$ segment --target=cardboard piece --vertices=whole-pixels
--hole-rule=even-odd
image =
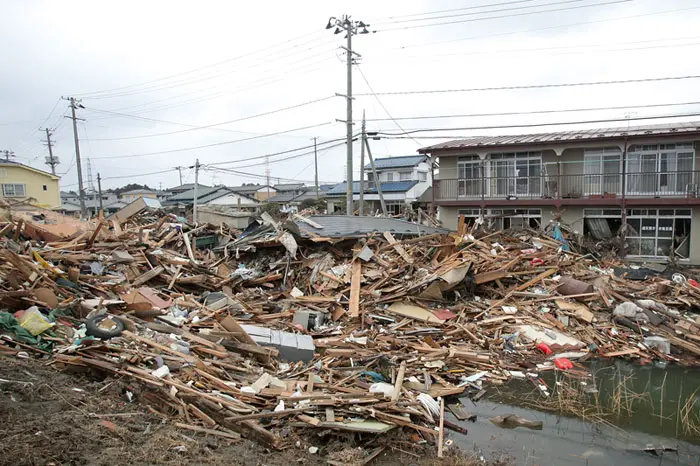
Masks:
[[[439,318],[434,314],[425,308],[405,302],[396,302],[387,308],[389,312],[413,319],[424,322],[440,324],[444,323],[444,320]]]

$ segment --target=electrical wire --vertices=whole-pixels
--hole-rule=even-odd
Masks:
[[[547,13],[597,7],[630,2],[634,0],[613,0],[604,2],[587,5],[583,5],[530,12],[525,12],[486,17],[478,18],[472,18],[464,20],[451,21],[428,24],[424,24],[383,29],[379,30],[379,32],[387,32],[401,30],[407,30],[419,28],[439,26],[458,24],[473,22],[516,17],[529,16],[543,13]]]
[[[436,115],[422,116],[414,116],[391,118],[381,118],[367,119],[368,122],[381,121],[399,121],[437,119],[467,118],[476,117],[509,116],[566,113],[576,112],[599,111],[608,111],[634,109],[667,107],[678,106],[700,105],[700,101],[689,102],[658,104],[636,105],[624,106],[594,107],[570,109],[556,109],[532,111],[512,112],[479,113],[469,114]]]
[[[231,141],[226,141],[191,147],[174,149],[169,150],[145,153],[119,156],[114,156],[96,157],[93,159],[117,159],[132,158],[181,152],[198,149],[214,147],[263,138],[277,136],[283,134],[330,125],[330,121],[318,124],[305,126],[282,131],[255,136]]]
[[[429,128],[416,129],[412,129],[399,133],[394,133],[383,131],[376,132],[384,137],[399,136],[423,132],[446,131],[462,131],[483,130],[538,127],[547,126],[558,126],[584,124],[592,124],[618,122],[624,122],[644,120],[650,120],[700,116],[700,113],[686,113],[688,114],[660,115],[641,117],[618,118],[612,119],[600,119],[562,122],[536,123],[530,123],[506,125],[491,125],[468,127]],[[443,136],[447,138],[452,136]]]
[[[404,15],[390,16],[382,18],[376,18],[371,21],[374,23],[378,23],[380,24],[384,22],[383,20],[393,20],[405,18],[409,18],[419,16],[437,14],[476,9],[495,6],[500,6],[513,4],[530,3],[536,0],[513,0],[515,1],[510,1],[481,5],[459,8],[448,9]]]
[[[478,15],[490,13],[497,13],[524,10],[552,6],[575,3],[580,3],[588,0],[563,0],[554,2],[532,5],[488,10],[465,13],[435,16],[423,18],[416,18],[376,23],[374,24],[400,24],[421,21],[427,21]],[[630,2],[634,0],[626,0]]]
[[[301,150],[309,149],[314,147],[314,144],[305,146],[267,154],[259,156],[250,157],[234,161],[217,162],[209,163],[206,165],[215,166],[236,163],[252,161],[274,156],[287,154]],[[317,147],[335,143],[339,141],[343,141],[342,143],[331,146],[329,148],[341,146],[345,144],[346,138],[340,138],[317,143]],[[269,162],[272,163],[279,161],[287,160],[312,153],[313,151],[302,153],[283,159],[279,159]]]
[[[398,122],[390,113],[386,107],[382,102],[379,97],[374,91],[368,80],[365,75],[361,67],[358,64],[357,68],[360,74],[370,91],[389,118],[402,132],[404,129]],[[414,141],[418,146],[422,146],[420,142],[414,139]],[[364,141],[361,143],[364,144]]]
[[[111,141],[137,139],[170,135],[188,132],[205,129],[216,129],[215,127],[223,125],[230,124],[279,113],[286,111],[303,107],[328,100],[335,98],[337,96],[328,96],[325,97],[281,108],[248,116],[203,126],[194,126],[190,128],[176,131],[126,137],[116,138],[105,138],[91,139],[94,141]],[[236,131],[228,129],[227,131],[246,133],[241,131]],[[103,111],[98,109],[93,109],[97,111]]]
[[[135,84],[104,90],[81,93],[74,93],[74,95],[80,95],[85,98],[97,94],[102,94],[129,89],[146,85],[198,72],[205,69],[211,68],[257,54],[276,47],[284,45],[286,46],[299,39],[320,34],[320,30],[311,32],[261,49],[241,55],[233,57],[211,64],[190,70]],[[313,41],[308,41],[301,44],[297,44],[296,47],[308,44]]]
[[[435,42],[424,42],[401,46],[392,50],[404,50],[410,48],[418,48],[451,43],[512,35],[535,32],[586,25],[618,21],[622,20],[642,18],[670,13],[674,13],[700,9],[700,5],[694,7],[680,8],[653,12],[634,15],[622,16],[611,18],[554,25],[538,28],[524,29],[520,30],[482,35],[459,38]]]
[[[238,71],[245,71],[247,76],[250,74],[250,70],[261,66],[270,65],[270,60],[268,59],[255,64],[247,65],[244,70],[239,68],[213,75],[191,80],[186,80],[165,85],[149,87],[128,92],[117,93],[88,97],[85,99],[111,99],[138,95],[181,87],[200,83],[221,77]],[[326,54],[334,49],[324,50],[316,54],[301,58],[293,57],[294,53],[290,54],[286,54],[281,58],[286,59],[293,58],[294,63],[300,63]],[[280,68],[279,64],[271,67],[273,69]],[[332,42],[328,42],[321,45],[330,45]]]
[[[453,89],[433,90],[403,91],[397,91],[353,94],[356,96],[369,96],[378,95],[382,96],[405,95],[434,94],[448,93],[469,92],[497,91],[508,90],[536,89],[551,88],[579,87],[583,86],[610,85],[639,83],[688,80],[700,78],[700,75],[688,75],[686,76],[679,76],[652,78],[646,78],[619,80],[583,82],[550,84],[521,85],[493,87]]]

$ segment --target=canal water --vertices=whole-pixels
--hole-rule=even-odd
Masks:
[[[531,381],[514,381],[498,390],[488,388],[487,396],[475,404],[466,398],[461,400],[466,411],[477,416],[476,422],[459,421],[449,412],[445,418],[469,429],[469,433],[465,436],[451,432],[450,437],[463,449],[480,453],[486,458],[510,458],[513,464],[527,466],[552,465],[628,466],[661,465],[700,465],[700,371],[670,366],[666,368],[637,366],[621,362],[613,364],[592,364],[589,368],[594,377],[585,379],[585,386],[590,393],[591,404],[599,407],[600,412],[605,412],[605,422],[593,422],[578,418],[569,413],[564,415],[550,411],[556,393],[552,393],[547,399]],[[522,427],[511,429],[499,427],[488,420],[494,416],[512,414],[531,420],[543,422],[543,430],[532,430]],[[562,383],[569,383],[569,379],[553,372],[541,374],[544,382],[552,388]],[[650,447],[656,448],[653,452],[643,451]]]

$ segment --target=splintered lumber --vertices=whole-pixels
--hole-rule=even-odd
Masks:
[[[197,362],[197,358],[190,355],[187,355],[173,349],[168,346],[158,343],[150,339],[142,337],[128,330],[124,330],[121,335],[123,335],[152,347],[158,349],[163,352],[171,354],[179,357],[188,362],[193,363]]]
[[[558,268],[552,268],[538,275],[532,279],[517,287],[516,287],[514,291],[523,291],[531,286],[552,275],[558,271]]]
[[[159,275],[165,271],[164,266],[160,265],[138,277],[132,282],[132,286],[137,287],[149,281]]]
[[[508,272],[504,269],[498,269],[493,271],[483,272],[475,275],[475,281],[477,285],[487,283],[507,277],[506,276]]]
[[[362,264],[360,260],[355,260],[352,265],[352,274],[350,294],[349,311],[351,317],[355,318],[359,317],[359,307],[362,272],[361,273]]]
[[[202,427],[178,422],[174,424],[177,427],[194,431],[200,433],[222,437],[231,440],[240,440],[240,435],[236,433],[222,432],[224,431],[210,429]]]
[[[263,412],[251,414],[232,417],[227,417],[226,420],[232,423],[236,423],[248,420],[256,420],[266,418],[276,418],[285,417],[290,415],[302,413],[306,411],[310,411],[312,408],[307,407],[305,408],[298,408],[279,411],[267,412]]]
[[[383,235],[387,240],[393,247],[398,254],[409,264],[413,264],[413,260],[410,256],[401,245],[394,237],[389,231],[385,231]]]
[[[445,402],[444,398],[440,398],[440,414],[439,427],[438,448],[438,452],[437,456],[442,459],[443,455],[444,430]]]
[[[406,369],[406,362],[404,359],[401,363],[394,388],[394,390],[391,398],[392,402],[397,402],[400,396],[403,384],[403,380],[405,375]]]

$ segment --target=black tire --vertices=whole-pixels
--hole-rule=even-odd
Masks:
[[[115,316],[111,316],[106,314],[102,314],[91,318],[86,321],[87,336],[88,335],[105,340],[118,336],[125,330],[125,326],[123,322]],[[110,318],[115,323],[116,327],[110,330],[106,330],[99,327],[99,325],[105,318]]]

